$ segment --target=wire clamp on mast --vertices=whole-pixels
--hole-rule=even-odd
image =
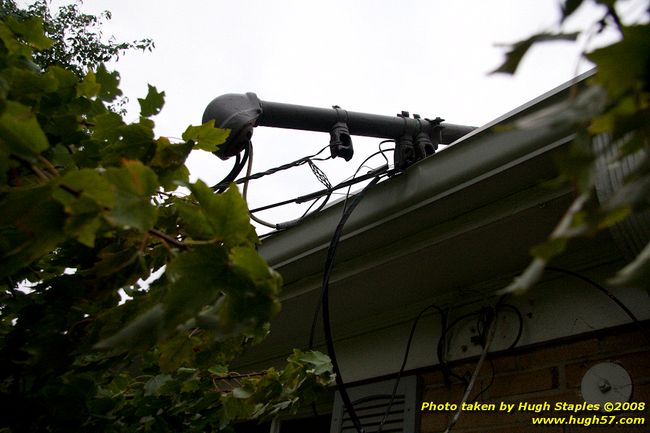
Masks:
[[[414,131],[407,120],[410,115],[408,111],[402,111],[401,114],[397,114],[397,117],[401,117],[404,121],[403,134],[395,140],[394,163],[394,167],[398,170],[404,170],[418,160],[413,140]]]
[[[403,111],[398,117],[404,118],[404,132],[396,141],[396,146],[394,156],[394,167],[399,170],[404,170],[416,162],[433,155],[442,141],[442,125],[443,120],[439,117],[433,120],[426,118],[422,120],[419,114],[414,114],[413,118],[416,122],[417,127],[405,120],[410,117],[408,112]]]
[[[353,157],[354,152],[351,138],[348,126],[348,118],[347,111],[340,108],[340,106],[335,105],[332,107],[336,112],[337,120],[330,130],[330,150],[332,158],[341,157],[348,161]]]

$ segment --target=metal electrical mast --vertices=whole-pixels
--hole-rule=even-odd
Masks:
[[[265,101],[260,100],[255,93],[225,94],[214,99],[207,107],[203,115],[203,123],[214,119],[215,127],[231,129],[231,134],[226,142],[217,153],[220,158],[225,159],[238,154],[250,143],[254,127],[263,126],[325,132],[330,133],[330,149],[332,157],[341,157],[349,161],[353,155],[351,135],[367,136],[395,140],[395,168],[404,169],[415,162],[435,153],[439,144],[450,144],[475,129],[474,127],[444,123],[442,118],[428,119],[415,114],[412,118],[407,111],[395,116],[386,116],[348,111],[336,106],[329,109]]]

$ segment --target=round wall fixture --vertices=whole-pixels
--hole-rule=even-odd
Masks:
[[[587,371],[583,377],[581,385],[581,392],[584,400],[588,403],[598,404],[602,407],[605,402],[628,402],[632,393],[632,381],[627,371],[621,365],[610,362],[603,362],[593,366]]]

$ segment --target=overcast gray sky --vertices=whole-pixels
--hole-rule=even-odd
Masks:
[[[393,115],[403,110],[433,118],[439,116],[451,123],[479,126],[545,92],[589,68],[587,63],[577,64],[582,44],[555,43],[531,50],[515,77],[487,74],[502,62],[504,49],[494,44],[516,41],[540,30],[556,29],[559,15],[559,0],[392,0],[240,0],[236,1],[86,0],[82,9],[95,14],[108,8],[114,16],[104,29],[106,34],[124,40],[151,37],[157,46],[152,53],[128,53],[114,67],[121,72],[123,92],[131,98],[133,116],[137,115],[137,98],[146,95],[147,82],[166,92],[166,106],[155,119],[159,135],[179,137],[188,124],[200,124],[203,109],[214,97],[225,93],[253,91],[263,100],[327,107],[336,104],[347,110]],[[255,171],[281,164],[316,151],[328,143],[328,135],[257,127],[253,139],[255,147]],[[251,183],[250,201],[253,207],[312,191],[320,186],[304,166],[286,174]],[[378,140],[353,138],[356,153],[352,162],[330,161],[319,164],[335,183],[352,174],[365,156],[376,150]],[[202,151],[190,157],[191,172],[211,184],[219,181],[232,165]],[[263,215],[276,222],[297,216],[298,209],[289,209]],[[593,6],[568,23],[568,28],[577,27],[595,17]]]

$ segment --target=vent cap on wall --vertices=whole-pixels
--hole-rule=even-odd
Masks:
[[[377,432],[391,399],[395,380],[386,381],[353,387],[347,389],[360,422],[366,433]],[[401,378],[390,412],[382,428],[383,433],[395,432],[406,433],[414,433],[419,432],[419,418],[417,414],[418,382],[416,375]],[[353,423],[346,411],[338,391],[335,396],[330,433],[356,433]]]

